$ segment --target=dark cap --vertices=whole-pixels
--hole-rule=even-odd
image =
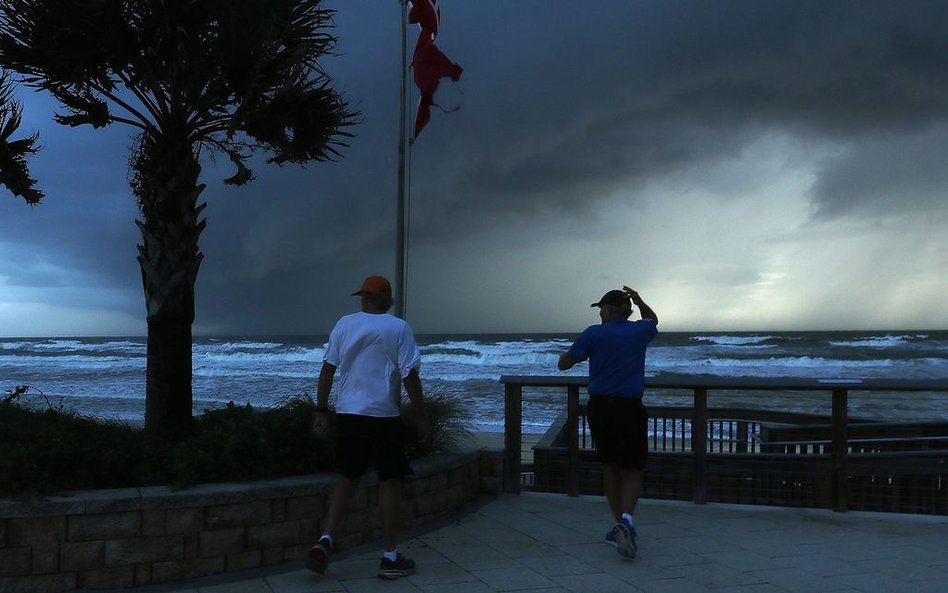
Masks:
[[[609,305],[619,307],[626,307],[631,305],[630,297],[620,290],[611,290],[603,295],[599,302],[593,303],[592,302],[591,307],[600,307],[605,305]]]
[[[385,278],[381,276],[369,276],[364,281],[360,290],[353,293],[353,296],[372,295],[392,298],[392,290],[390,282]]]

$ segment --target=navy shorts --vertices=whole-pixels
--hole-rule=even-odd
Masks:
[[[589,396],[587,414],[591,433],[596,445],[599,460],[603,463],[615,464],[622,469],[644,469],[648,456],[648,416],[647,409],[640,398],[632,398],[605,396]]]
[[[336,470],[350,479],[357,479],[370,469],[375,469],[380,481],[401,478],[412,473],[405,451],[404,427],[400,417],[377,417],[349,414],[336,414],[337,437],[336,442]]]

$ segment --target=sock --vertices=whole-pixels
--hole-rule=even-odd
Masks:
[[[627,520],[629,524],[630,525],[634,525],[634,520],[632,515],[628,513],[622,513],[622,518]]]
[[[383,557],[388,560],[393,562],[397,560],[397,550],[387,551],[387,550],[383,552]]]
[[[322,535],[321,535],[319,539],[320,540],[324,539],[328,539],[330,543],[330,546],[333,546],[333,540],[330,534],[326,533]]]

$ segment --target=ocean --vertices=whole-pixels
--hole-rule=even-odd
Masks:
[[[647,352],[648,376],[793,377],[827,379],[948,379],[948,331],[874,332],[770,332],[660,333]],[[126,338],[0,338],[0,396],[19,385],[32,385],[29,401],[45,406],[40,391],[56,406],[93,416],[140,423],[144,414],[145,339]],[[193,345],[194,413],[225,406],[229,401],[261,407],[273,406],[287,397],[308,394],[315,397],[315,385],[327,336],[195,337]],[[558,355],[570,346],[574,335],[418,335],[422,356],[422,379],[427,392],[437,391],[464,401],[472,415],[474,431],[503,431],[503,388],[498,379],[503,375],[555,375]],[[948,419],[948,393],[854,394],[850,398],[850,416],[884,420]],[[710,393],[710,406],[742,406],[793,411],[830,413],[828,394],[756,392],[735,393]],[[542,433],[565,407],[565,390],[527,390],[524,394],[524,433]],[[689,405],[691,393],[653,392],[646,395],[646,403]],[[588,371],[584,363],[567,373],[583,375]]]

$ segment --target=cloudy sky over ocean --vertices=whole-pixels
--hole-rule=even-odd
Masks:
[[[439,47],[465,70],[450,100],[464,99],[458,112],[436,113],[412,149],[409,319],[418,332],[572,331],[597,320],[588,305],[608,289],[630,283],[656,309],[665,330],[948,329],[948,36],[948,4],[938,2],[694,1],[443,0]],[[327,333],[336,317],[356,308],[351,293],[368,273],[393,275],[399,84],[400,11],[396,0],[326,1],[336,11],[337,56],[324,60],[335,86],[363,116],[339,162],[278,169],[256,161],[257,181],[236,190],[221,181],[233,173],[226,159],[204,159],[208,228],[200,243],[206,256],[197,283],[197,333]],[[20,88],[25,111],[22,133],[39,132],[43,150],[30,163],[46,199],[33,209],[0,189],[0,336],[143,334],[146,330],[137,255],[136,207],[128,188],[129,130],[116,125],[104,130],[68,129],[52,124],[53,100]]]

